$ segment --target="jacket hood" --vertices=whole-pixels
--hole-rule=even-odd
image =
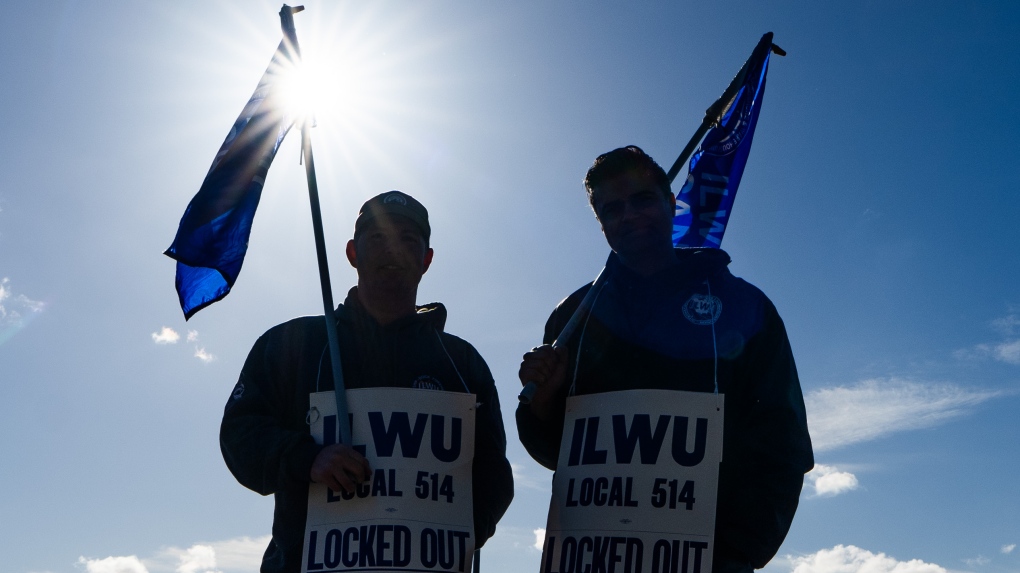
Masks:
[[[445,307],[442,303],[436,302],[427,303],[422,305],[415,305],[416,312],[405,317],[399,319],[384,327],[378,324],[371,316],[360,301],[357,292],[357,286],[353,286],[349,291],[344,303],[338,306],[335,312],[336,318],[343,322],[350,322],[356,318],[374,323],[379,328],[403,328],[413,325],[429,324],[438,331],[443,332],[448,314]]]
[[[678,248],[674,250],[678,264],[662,271],[650,277],[643,277],[626,267],[615,253],[611,253],[606,263],[607,271],[611,272],[613,277],[625,283],[651,285],[660,284],[677,286],[702,282],[714,276],[725,269],[731,261],[729,255],[721,249],[707,248]]]

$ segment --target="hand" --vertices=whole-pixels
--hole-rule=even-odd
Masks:
[[[367,459],[357,451],[347,445],[335,444],[326,447],[318,453],[314,461],[310,472],[310,476],[313,482],[322,484],[337,492],[354,493],[358,484],[369,479],[372,471]]]
[[[555,398],[562,388],[566,381],[566,374],[567,356],[565,347],[555,348],[549,345],[545,345],[535,348],[524,354],[518,375],[523,386],[532,381],[538,386],[530,405],[531,413],[541,420],[548,421],[552,416],[552,409],[555,403]]]

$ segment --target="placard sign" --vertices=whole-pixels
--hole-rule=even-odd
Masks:
[[[719,466],[722,457],[723,395],[665,390],[630,390],[570,397],[567,402],[564,430],[553,488],[541,566],[542,573],[705,573],[711,572]]]
[[[302,573],[320,573],[365,571],[466,572],[470,569],[474,547],[472,496],[472,465],[474,452],[475,396],[471,394],[400,388],[349,389],[347,393],[354,445],[368,459],[374,474],[353,493],[336,492],[321,484],[310,485]],[[310,432],[318,444],[335,444],[338,440],[335,399],[332,391],[310,394]]]

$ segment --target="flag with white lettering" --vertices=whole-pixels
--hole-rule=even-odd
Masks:
[[[742,85],[717,126],[708,131],[700,147],[690,160],[688,177],[677,195],[677,204],[673,227],[673,242],[676,247],[720,247],[744,168],[746,164],[763,99],[773,36],[771,32],[764,35],[749,59]]]
[[[173,244],[163,253],[177,261],[175,285],[186,320],[199,310],[225,297],[238,277],[247,248],[251,227],[267,173],[277,151],[293,122],[285,106],[278,86],[282,77],[294,67],[292,43],[285,37],[277,49],[265,73],[222,144],[198,192],[185,211]]]
[[[649,571],[657,573],[710,573],[712,562],[719,465],[722,458],[723,396],[719,394],[662,390],[630,390],[569,397],[552,495],[541,564],[541,573],[569,573],[587,571]]]
[[[475,543],[474,533],[472,471],[474,453],[475,395],[429,390],[398,388],[370,388],[346,390],[353,436],[360,436],[363,443],[351,446],[367,457],[373,471],[372,478],[350,493],[334,491],[322,484],[310,484],[301,573],[328,573],[344,571],[430,571],[466,573],[470,570]],[[336,403],[333,391],[310,394],[310,432],[318,444],[337,443]]]

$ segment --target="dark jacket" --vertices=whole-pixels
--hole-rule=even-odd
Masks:
[[[723,461],[720,466],[713,569],[715,573],[762,567],[775,555],[787,533],[798,504],[804,474],[814,466],[802,394],[785,327],[773,304],[760,290],[728,272],[729,255],[718,249],[677,249],[676,254],[680,264],[648,279],[631,272],[612,254],[605,269],[610,278],[598,296],[589,317],[567,342],[569,359],[567,388],[574,379],[576,395],[636,388],[713,392],[716,386],[725,396]],[[536,418],[527,406],[519,406],[516,414],[520,440],[535,460],[553,470],[557,465],[567,389],[559,397],[558,417],[546,424]],[[546,323],[544,341],[549,344],[557,337],[591,286],[587,284],[559,304]]]
[[[311,466],[321,447],[312,440],[306,420],[311,392],[333,390],[333,379],[323,316],[297,318],[270,329],[256,341],[243,367],[238,382],[226,405],[220,433],[221,450],[228,468],[241,484],[263,495],[275,495],[273,537],[263,559],[261,572],[296,572],[300,570]],[[506,441],[496,389],[487,365],[470,343],[444,332],[446,309],[438,302],[418,308],[417,313],[383,327],[370,317],[357,299],[355,287],[336,311],[345,386],[349,388],[392,387],[415,387],[464,392],[464,385],[477,396],[473,495],[476,547],[480,547],[495,531],[496,524],[513,498],[513,483],[510,466],[505,455]]]

